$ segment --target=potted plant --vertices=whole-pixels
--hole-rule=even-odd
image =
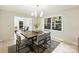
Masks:
[[[40,31],[38,30],[39,26],[38,22],[37,24],[34,24],[35,29],[35,33],[36,32]]]

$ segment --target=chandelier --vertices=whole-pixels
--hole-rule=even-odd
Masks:
[[[39,4],[38,6],[37,4],[35,9],[31,14],[32,17],[42,17],[43,15],[43,11],[40,11],[39,8]]]

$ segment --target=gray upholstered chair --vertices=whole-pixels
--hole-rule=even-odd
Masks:
[[[23,51],[22,50],[29,46],[29,41],[25,40],[21,40],[21,37],[17,35],[15,36],[17,36],[16,43],[16,52],[21,53],[19,52],[23,53]],[[27,53],[29,50],[28,48],[28,51],[26,50]]]
[[[51,47],[51,38],[50,33],[51,32],[47,33],[44,34],[46,38],[45,40],[46,48]]]
[[[37,40],[33,42],[35,43],[33,44],[34,48],[34,52],[39,53],[40,52],[44,52],[46,48],[45,47],[45,42],[46,36],[45,38],[44,34],[40,34],[42,35],[37,36]]]

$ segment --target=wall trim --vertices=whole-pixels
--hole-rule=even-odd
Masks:
[[[59,38],[60,37],[56,37],[52,38],[52,39],[63,43],[74,46],[78,47],[78,46],[77,42],[68,42],[68,40]]]

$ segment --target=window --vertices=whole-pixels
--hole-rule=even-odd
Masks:
[[[45,18],[44,21],[44,28],[47,29],[51,29],[51,18]]]
[[[44,29],[50,29],[60,31],[62,30],[62,17],[61,16],[58,16],[50,18],[45,18],[44,21]],[[52,28],[51,29],[51,27],[52,27]]]
[[[23,21],[19,21],[19,29],[23,29]]]
[[[62,22],[61,18],[62,20],[61,16],[56,16],[58,17],[53,17],[52,20],[52,30],[56,30],[61,31],[62,29]]]

